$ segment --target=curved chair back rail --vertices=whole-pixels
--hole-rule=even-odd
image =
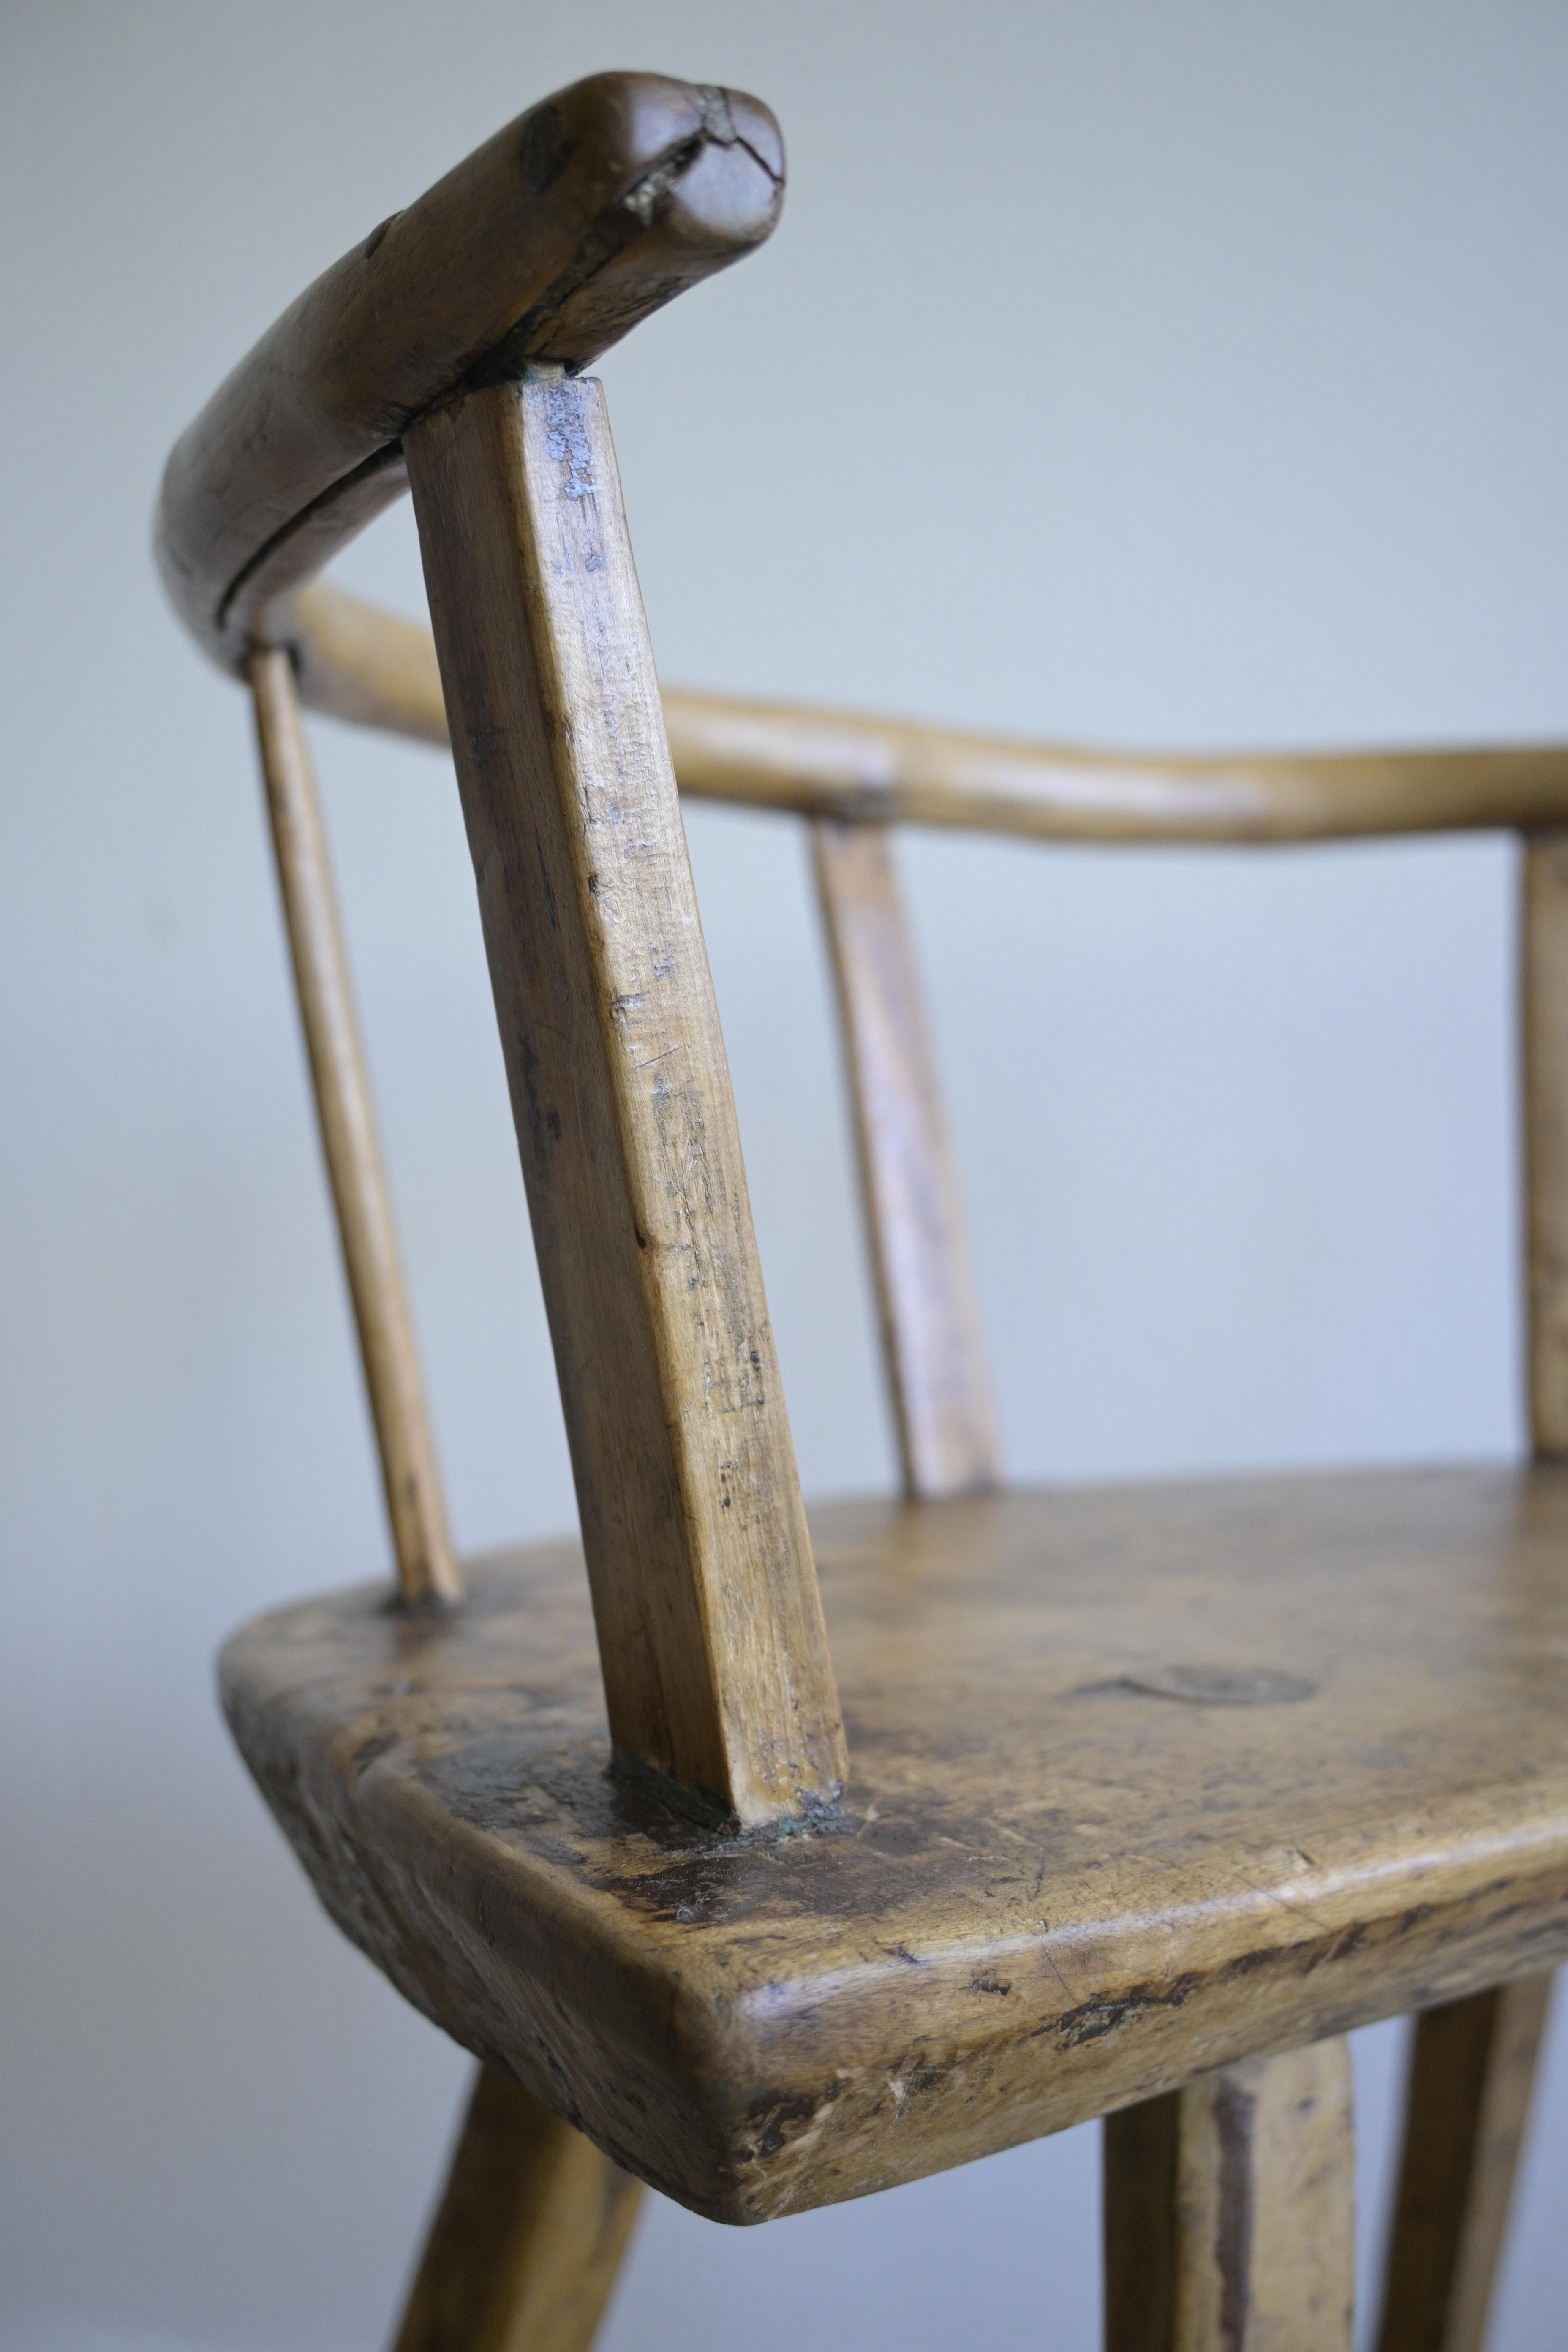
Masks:
[[[1112,752],[1016,740],[838,712],[756,704],[668,689],[662,694],[666,726],[678,781],[684,794],[854,823],[910,823],[973,828],[1019,836],[1111,843],[1264,844],[1500,828],[1531,831],[1568,825],[1568,744],[1332,753],[1190,755]],[[443,746],[449,739],[434,640],[426,627],[316,583],[277,617],[279,638],[290,649],[303,702],[328,714]]]
[[[520,373],[532,362],[582,368],[663,302],[749,251],[771,233],[782,204],[784,158],[777,123],[763,104],[741,94],[645,74],[606,73],[585,79],[521,116],[318,278],[260,339],[177,443],[163,475],[157,526],[158,561],[172,601],[207,651],[237,672],[266,626],[267,611],[406,488],[399,440],[412,422],[464,386]]]

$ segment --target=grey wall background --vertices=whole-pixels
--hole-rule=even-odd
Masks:
[[[233,359],[314,272],[533,97],[598,66],[636,63],[760,89],[786,125],[793,194],[773,246],[653,324],[604,364],[656,646],[670,679],[1128,743],[1504,739],[1568,730],[1564,16],[1542,4],[870,5],[702,0],[228,6],[10,0],[0,16],[4,539],[0,558],[0,1429],[6,1562],[0,1789],[0,2341],[8,2352],[371,2347],[387,2324],[467,2069],[325,1925],[226,1748],[211,1698],[210,1654],[233,1622],[279,1597],[377,1571],[387,1551],[300,1061],[240,698],[184,643],[154,591],[147,521],[164,448]],[[1494,841],[1250,856],[1048,852],[916,837],[904,849],[960,1136],[1012,1463],[1030,1476],[1510,1452],[1520,1442],[1509,848]],[[321,726],[319,744],[460,1538],[468,1546],[566,1527],[574,1511],[452,787],[442,761]],[[733,2236],[660,2205],[643,2224],[606,2346],[1093,2344],[1096,2137],[1088,2130],[862,2206]],[[891,1477],[821,961],[795,830],[700,809],[689,821],[801,1459],[817,1491]],[[1557,2346],[1567,2280],[1551,2189],[1568,2163],[1568,2050],[1554,2042],[1501,2298],[1502,2346]],[[1360,2038],[1363,2205],[1376,2235],[1400,2044],[1396,2027]],[[416,609],[418,569],[405,513],[354,551],[356,583]]]

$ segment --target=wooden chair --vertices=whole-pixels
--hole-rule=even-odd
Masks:
[[[643,76],[601,75],[532,110],[322,276],[260,341],[174,448],[163,486],[159,555],[172,597],[203,646],[250,686],[305,1032],[384,1475],[399,1581],[274,1611],[227,1644],[221,1684],[235,1738],[331,1915],[408,1997],[483,2063],[398,2340],[401,2352],[588,2345],[645,2181],[717,2221],[754,2221],[875,2190],[1103,2115],[1108,2340],[1114,2352],[1349,2346],[1353,2201],[1348,2029],[1418,2011],[1382,2352],[1453,2352],[1479,2344],[1552,1969],[1568,1941],[1568,748],[1262,759],[1123,758],[666,693],[649,653],[600,385],[579,372],[646,312],[767,236],[784,192],[778,128],[755,100]],[[1528,1465],[1033,1493],[1005,1488],[948,1142],[889,844],[900,821],[1074,839],[1242,843],[1510,826],[1523,835],[1522,962],[1532,1461]],[[580,1503],[582,1540],[457,1564],[447,1538],[300,704],[453,747]],[[797,812],[808,822],[837,986],[905,1494],[803,1511],[676,791]],[[435,637],[310,583],[335,549],[407,486],[414,496]]]

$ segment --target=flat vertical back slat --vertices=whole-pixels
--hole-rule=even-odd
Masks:
[[[1104,2227],[1107,2352],[1351,2352],[1354,2277],[1353,2136],[1349,2050],[1342,2037],[1203,2075],[1178,2092],[1109,2116],[1104,2125]]]
[[[394,2347],[394,2352],[590,2352],[643,2196],[640,2183],[621,2171],[588,2140],[500,2074],[480,2067]]]
[[[842,1729],[754,1236],[723,1047],[600,386],[583,378],[485,387],[434,412],[405,441],[490,971],[572,1454],[612,1728],[617,1748],[752,1824],[835,1800],[845,1772]]]
[[[377,1443],[404,1603],[425,1606],[457,1601],[462,1589],[451,1543],[334,888],[325,832],[288,655],[275,649],[254,653],[248,665],[270,828],[313,1089]]]
[[[811,824],[814,865],[834,971],[887,1373],[894,1408],[905,1487],[911,1497],[930,1499],[999,1484],[1001,1454],[953,1151],[941,1096],[914,953],[886,828],[822,820]]]

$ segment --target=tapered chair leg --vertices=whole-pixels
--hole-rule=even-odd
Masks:
[[[1247,2061],[1195,2080],[1182,2091],[1110,2116],[1103,2127],[1106,2352],[1348,2352],[1352,2342],[1354,2260],[1353,2134],[1349,2046],[1338,2038],[1276,2057]]]
[[[481,2066],[393,2352],[589,2352],[622,2259],[642,2194],[640,2185],[508,2078]]]
[[[1480,2352],[1526,2121],[1552,1979],[1541,1974],[1426,2011],[1416,2020],[1411,2052],[1401,2171],[1384,2281],[1378,2352]]]

